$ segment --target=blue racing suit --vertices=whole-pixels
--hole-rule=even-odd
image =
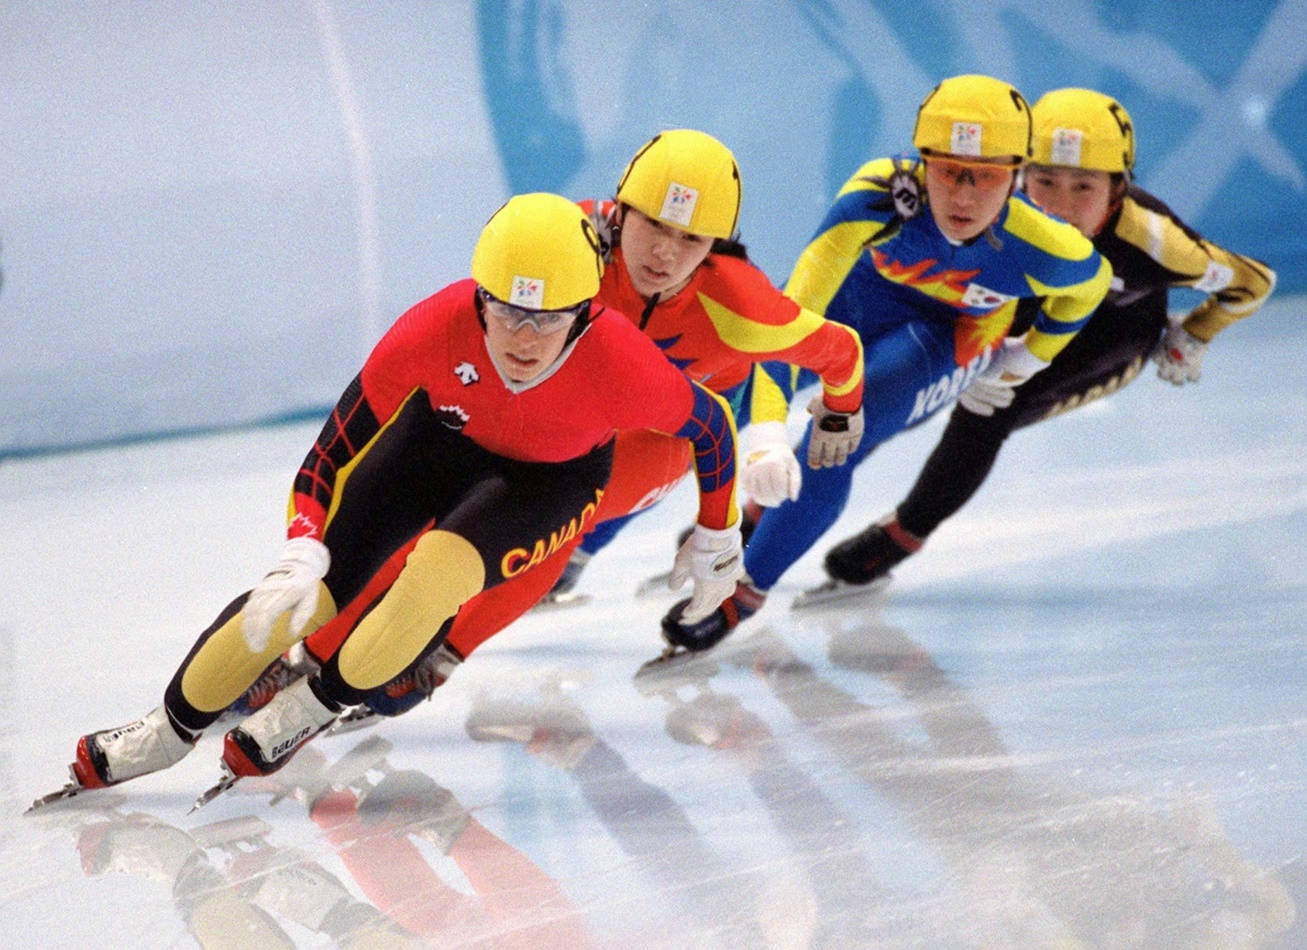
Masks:
[[[864,347],[866,428],[859,448],[843,466],[804,471],[799,499],[765,511],[746,549],[745,566],[753,585],[766,591],[838,519],[848,501],[854,469],[881,442],[920,423],[948,404],[989,364],[992,350],[1004,340],[1022,298],[1038,298],[1038,311],[1024,341],[1031,354],[1046,363],[1077,333],[1109,289],[1111,266],[1075,228],[1040,211],[1021,193],[1011,195],[993,223],[977,237],[961,244],[950,241],[938,228],[927,206],[923,167],[917,159],[885,159],[869,161],[847,182],[797,262],[785,290],[797,303],[857,331]],[[811,422],[796,455],[805,458]]]

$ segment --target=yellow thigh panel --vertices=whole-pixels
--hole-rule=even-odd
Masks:
[[[485,572],[482,556],[471,543],[459,535],[437,529],[423,535],[409,556],[399,577],[373,610],[364,618],[346,640],[339,653],[339,670],[344,682],[357,689],[372,689],[392,679],[414,660],[448,618],[484,588]]]
[[[288,634],[289,612],[284,613],[275,623],[266,647],[259,654],[251,651],[242,632],[243,611],[233,616],[208,639],[188,665],[183,675],[181,686],[184,698],[200,712],[214,712],[224,709],[237,699],[279,655],[295,641]],[[317,608],[302,632],[302,637],[310,634],[335,616],[337,611],[333,598],[325,585],[319,583],[319,596]]]

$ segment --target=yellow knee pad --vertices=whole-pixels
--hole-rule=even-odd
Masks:
[[[213,633],[187,665],[181,685],[184,698],[199,711],[214,712],[224,709],[237,699],[281,653],[295,642],[288,634],[289,615],[288,611],[277,619],[264,650],[256,653],[251,650],[242,631],[242,613],[237,613]],[[337,609],[333,599],[325,585],[320,583],[317,609],[300,635],[307,636],[337,615]]]
[[[339,672],[346,683],[357,689],[372,689],[392,679],[408,666],[461,605],[483,590],[485,582],[485,565],[480,553],[465,537],[438,529],[423,535],[409,556],[399,577],[373,610],[357,625],[339,652]]]

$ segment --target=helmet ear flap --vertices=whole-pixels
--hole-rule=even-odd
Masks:
[[[583,303],[576,319],[573,324],[568,330],[565,340],[565,345],[572,343],[587,329],[592,319],[594,303],[591,299]]]
[[[479,290],[474,296],[474,308],[477,319],[483,332],[488,330],[485,312],[485,302],[482,294]]]

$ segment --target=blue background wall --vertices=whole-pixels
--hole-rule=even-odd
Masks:
[[[694,125],[716,134],[735,149],[745,179],[743,234],[757,260],[779,283],[840,182],[865,158],[906,149],[917,102],[944,75],[981,70],[1013,81],[1032,99],[1055,85],[1088,85],[1118,96],[1132,112],[1139,132],[1139,179],[1207,236],[1276,267],[1282,294],[1307,290],[1307,43],[1307,0],[1217,2],[867,2],[863,0],[778,0],[728,3],[555,0],[369,4],[306,0],[122,3],[91,1],[0,6],[0,456],[317,412],[334,400],[381,331],[407,306],[465,272],[479,224],[514,190],[548,189],[579,197],[610,194],[628,155],[658,128]],[[1275,333],[1275,327],[1254,318],[1226,335]]]

